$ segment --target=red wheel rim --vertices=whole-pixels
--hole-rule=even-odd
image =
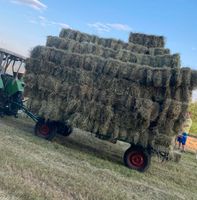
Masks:
[[[142,153],[140,152],[131,152],[128,157],[129,161],[131,165],[137,168],[139,168],[143,167],[144,163],[144,157]]]
[[[39,133],[42,135],[48,135],[49,133],[49,128],[45,123],[43,126],[42,124],[40,128],[39,129]]]

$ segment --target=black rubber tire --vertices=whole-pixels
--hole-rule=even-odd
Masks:
[[[72,132],[73,130],[71,125],[61,122],[58,122],[57,125],[57,133],[62,135],[65,136],[69,136]]]
[[[148,152],[147,150],[140,146],[132,146],[128,149],[127,149],[124,155],[124,164],[129,168],[136,170],[140,172],[144,172],[149,168],[151,161],[151,156]]]
[[[45,122],[44,120],[42,121],[38,121],[35,126],[34,129],[34,131],[35,135],[44,139],[52,141],[51,140],[56,136],[57,130],[57,126],[52,122]]]

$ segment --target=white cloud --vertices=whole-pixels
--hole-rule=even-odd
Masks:
[[[120,31],[131,31],[132,30],[131,27],[127,26],[129,25],[123,24],[116,23],[112,24],[106,24],[113,29]]]
[[[105,24],[98,22],[92,24],[88,24],[89,27],[96,29],[96,31],[103,32],[109,32],[110,31],[110,27]]]
[[[46,18],[42,16],[37,17],[40,18],[38,20],[39,22],[37,23],[44,27],[48,26],[46,25],[50,25],[50,24]]]
[[[42,16],[38,16],[38,18],[36,19],[30,19],[29,22],[33,24],[40,25],[44,27],[55,25],[55,26],[59,26],[61,28],[70,28],[72,27],[68,25],[68,24],[60,22],[51,21],[46,18],[47,17]]]
[[[67,24],[59,22],[51,22],[52,25],[58,25],[62,28],[72,28]]]
[[[29,20],[30,23],[33,24],[37,24],[37,21],[33,20]]]
[[[46,9],[48,7],[44,4],[40,2],[42,1],[36,0],[11,0],[12,4],[13,3],[19,4],[26,5],[33,8],[33,9],[40,10]]]
[[[39,16],[39,19],[43,21],[46,21],[46,18],[42,16]]]
[[[126,24],[114,23],[107,23],[95,22],[97,23],[92,23],[86,24],[90,27],[94,29],[99,32],[109,32],[113,30],[120,31],[125,31],[127,32],[132,30],[132,28]]]

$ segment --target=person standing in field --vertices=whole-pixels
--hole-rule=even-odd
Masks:
[[[178,135],[177,140],[179,144],[179,149],[182,145],[182,151],[185,152],[185,147],[187,139],[187,137],[189,133],[192,123],[191,114],[190,112],[186,113],[185,120],[182,126],[181,132],[183,133],[180,135]]]
[[[182,148],[181,147],[182,141],[182,130],[180,131],[179,132],[176,138],[175,139],[175,149],[177,145],[177,141],[178,143],[178,149]]]

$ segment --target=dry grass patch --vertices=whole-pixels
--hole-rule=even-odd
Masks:
[[[26,200],[33,199],[104,199],[125,199],[197,199],[196,186],[197,173],[196,171],[197,163],[194,154],[184,154],[179,166],[173,162],[161,164],[154,157],[151,169],[144,174],[125,168],[122,163],[122,157],[124,150],[128,147],[121,143],[114,145],[98,140],[89,134],[76,129],[71,137],[66,138],[57,137],[53,143],[49,142],[36,137],[32,135],[33,129],[33,124],[28,121],[19,119],[17,120],[9,118],[0,121],[0,152],[0,197],[7,199],[22,199]]]

